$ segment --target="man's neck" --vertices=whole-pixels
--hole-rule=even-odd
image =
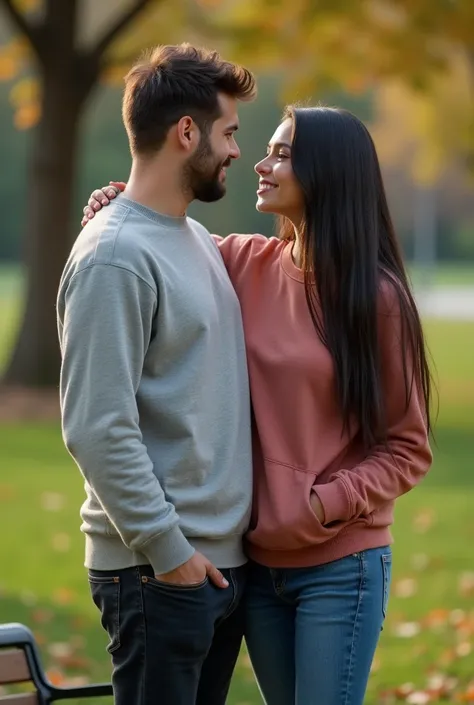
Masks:
[[[138,203],[164,215],[179,217],[186,215],[186,211],[190,201],[186,197],[182,190],[176,173],[172,170],[166,168],[165,164],[160,164],[156,162],[140,162],[134,161],[124,194],[124,196]]]

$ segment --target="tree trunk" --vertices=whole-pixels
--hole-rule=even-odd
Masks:
[[[59,279],[71,245],[71,204],[75,177],[78,112],[77,100],[73,102],[66,96],[61,76],[50,75],[44,78],[43,116],[37,128],[29,171],[29,189],[24,203],[27,210],[27,236],[25,240],[24,256],[27,273],[27,290],[24,315],[18,339],[4,381],[8,384],[31,386],[53,386],[58,382],[60,360],[55,315],[55,304]]]
[[[60,276],[71,246],[71,229],[80,229],[79,217],[73,226],[71,219],[76,167],[79,122],[85,102],[97,80],[102,57],[111,43],[150,2],[150,0],[136,0],[106,31],[93,51],[86,54],[76,44],[79,0],[45,0],[43,23],[35,28],[30,27],[11,2],[7,3],[10,16],[20,31],[27,35],[35,49],[42,76],[42,118],[37,128],[28,175],[29,185],[24,207],[28,210],[24,257],[27,273],[27,291],[24,314],[19,333],[3,382],[9,385],[25,387],[56,387],[59,381],[60,357],[57,334],[55,305]]]
[[[71,245],[71,215],[76,167],[76,155],[79,119],[84,100],[93,84],[93,73],[85,75],[86,63],[76,52],[74,39],[77,27],[77,0],[47,0],[42,43],[39,62],[42,81],[42,116],[36,131],[28,173],[28,188],[24,203],[27,210],[27,229],[24,245],[24,256],[27,278],[27,289],[24,314],[19,334],[4,380],[6,384],[34,387],[56,386],[59,378],[60,358],[56,326],[55,305],[59,279]]]

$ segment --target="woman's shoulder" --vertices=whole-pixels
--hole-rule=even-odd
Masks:
[[[219,238],[217,243],[227,267],[230,268],[234,265],[241,267],[247,262],[255,262],[262,257],[270,257],[275,253],[279,252],[283,244],[281,240],[275,237],[268,237],[260,233],[248,234],[241,234],[233,233],[224,238]]]
[[[402,301],[409,302],[409,294],[407,289],[400,278],[394,273],[382,267],[380,273],[378,291],[378,305],[379,313],[388,316],[400,314],[400,306]]]

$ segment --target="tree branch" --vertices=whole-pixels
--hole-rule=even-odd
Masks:
[[[117,20],[104,34],[99,40],[91,53],[98,61],[110,45],[126,27],[152,0],[136,0],[130,9],[123,13]]]
[[[24,15],[17,9],[12,0],[1,0],[6,12],[15,28],[25,35],[38,56],[41,56],[42,51],[41,32],[41,25],[35,25],[27,21]]]

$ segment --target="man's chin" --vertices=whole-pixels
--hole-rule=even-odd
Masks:
[[[226,188],[225,184],[220,183],[218,188],[213,189],[208,191],[203,191],[195,195],[196,200],[206,203],[210,203],[215,202],[223,198],[226,194]]]

